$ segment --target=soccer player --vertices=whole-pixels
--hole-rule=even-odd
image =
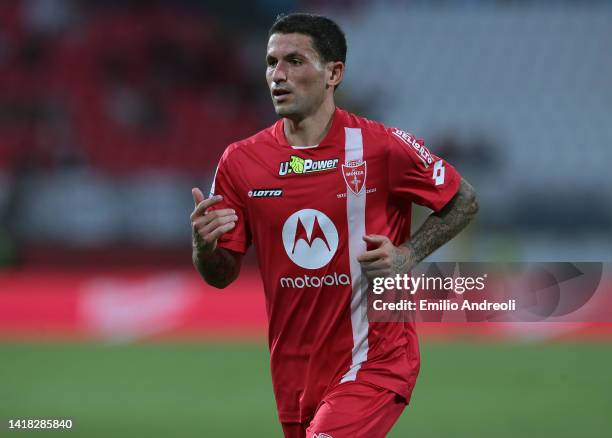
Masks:
[[[453,237],[471,221],[478,209],[474,190],[450,164],[430,153],[421,140],[406,132],[349,113],[335,106],[334,93],[345,73],[346,40],[338,25],[326,17],[302,13],[279,16],[269,31],[266,59],[266,77],[278,122],[251,137],[229,145],[220,159],[211,192],[207,200],[199,189],[193,188],[195,208],[191,216],[193,231],[193,263],[208,284],[224,289],[239,275],[242,257],[252,243],[255,247],[265,290],[268,319],[272,379],[279,417],[286,437],[328,438],[385,437],[409,401],[419,370],[419,350],[413,323],[380,323],[367,321],[368,278],[408,273],[412,267]],[[411,238],[411,203],[423,204],[434,211]],[[387,80],[381,70],[381,81]]]

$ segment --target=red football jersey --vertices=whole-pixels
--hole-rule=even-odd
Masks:
[[[319,146],[298,148],[289,145],[284,135],[283,120],[247,139],[231,144],[225,151],[219,163],[211,193],[224,195],[224,200],[214,208],[235,208],[238,218],[236,227],[219,240],[219,246],[243,253],[254,243],[265,290],[269,329],[272,381],[281,422],[309,422],[324,394],[337,385],[350,381],[368,382],[393,391],[409,400],[418,373],[420,361],[416,334],[412,323],[377,323],[368,321],[366,303],[367,281],[356,258],[366,251],[365,234],[386,235],[396,246],[406,241],[410,236],[411,206],[413,202],[438,211],[456,194],[461,178],[454,168],[428,151],[422,141],[403,131],[336,109],[329,132]]]

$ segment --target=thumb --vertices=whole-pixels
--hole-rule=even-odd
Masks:
[[[204,196],[202,192],[199,188],[192,188],[192,195],[196,206],[202,202],[203,200],[204,202]]]

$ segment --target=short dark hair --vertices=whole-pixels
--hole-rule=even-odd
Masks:
[[[346,62],[347,43],[344,33],[336,22],[326,17],[319,15],[307,13],[279,14],[269,31],[268,38],[275,33],[287,34],[292,33],[298,33],[310,36],[312,39],[314,48],[324,62]]]

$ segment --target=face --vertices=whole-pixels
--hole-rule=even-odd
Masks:
[[[278,116],[294,119],[302,119],[315,112],[323,103],[329,88],[328,79],[332,72],[322,61],[313,46],[311,37],[303,34],[294,33],[288,34],[274,33],[268,41],[266,61],[267,66],[266,77],[275,110]]]

